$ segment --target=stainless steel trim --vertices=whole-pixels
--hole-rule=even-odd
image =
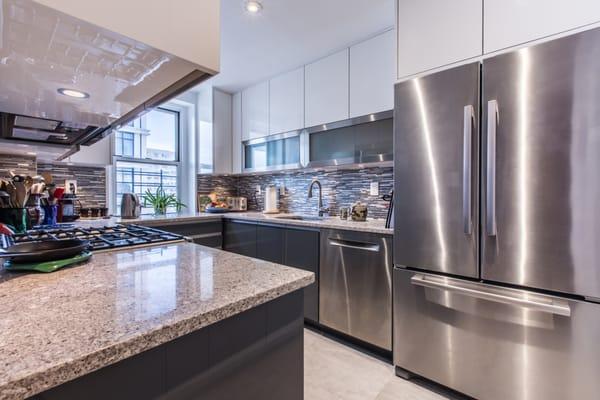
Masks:
[[[517,306],[537,311],[560,315],[569,317],[572,313],[568,303],[554,298],[537,294],[531,295],[531,292],[516,289],[500,288],[496,287],[492,288],[488,285],[472,283],[463,283],[453,279],[441,277],[437,277],[421,274],[415,274],[411,279],[411,283],[415,285],[430,288],[443,290],[464,295],[494,302]]]
[[[373,122],[380,120],[393,118],[393,110],[389,110],[380,112],[352,118],[347,119],[330,123],[318,125],[306,128],[307,133],[311,134],[328,130],[341,128],[364,123]]]
[[[389,162],[393,161],[393,153],[385,153],[387,154],[382,154],[365,156],[361,156],[345,158],[329,160],[319,161],[311,161],[307,163],[306,168],[315,168],[333,166],[338,166],[354,164],[377,164]]]
[[[256,168],[243,168],[243,172],[246,173],[261,172],[278,171],[282,170],[299,169],[303,166],[299,163],[292,163],[294,164],[275,165]]]
[[[339,239],[334,239],[328,238],[328,245],[354,249],[375,252],[380,252],[380,247],[378,244],[359,242],[352,241]]]
[[[474,109],[472,105],[468,105],[464,107],[463,114],[463,227],[464,233],[468,235],[472,234],[472,136],[474,117],[475,119]]]
[[[486,227],[488,236],[495,236],[497,232],[496,219],[496,130],[499,117],[498,104],[497,100],[490,100],[487,104],[487,174],[486,217]]]
[[[186,237],[190,239],[198,239],[205,238],[218,237],[222,236],[222,233],[220,232],[214,232],[216,233],[211,233],[192,235],[187,235]]]
[[[296,130],[288,132],[270,135],[263,137],[248,140],[241,142],[245,145],[252,145],[264,143],[272,141],[290,138],[300,136],[302,130]]]

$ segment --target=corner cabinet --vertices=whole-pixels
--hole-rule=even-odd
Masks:
[[[304,67],[285,73],[277,76],[271,79],[269,85],[269,134],[275,134],[282,133],[296,130],[304,128]]]
[[[553,35],[600,21],[600,0],[530,0],[526,1],[520,0],[484,0],[484,53],[489,53]]]
[[[397,75],[399,79],[474,57],[482,55],[482,31],[483,27],[482,14],[483,0],[458,0],[450,1],[428,0],[397,0]]]
[[[394,89],[396,64],[395,55],[396,31],[392,29],[351,47],[349,57],[349,114],[350,118],[362,116],[373,113],[394,109]]]
[[[318,323],[319,293],[318,276],[319,272],[320,230],[297,228],[286,226],[277,226],[249,221],[229,220],[223,220],[223,249],[227,251],[305,270],[315,273],[315,282],[304,289],[304,318]]]
[[[349,49],[344,50],[336,53],[305,66],[305,123],[306,127],[310,127],[346,119],[349,117]]]
[[[265,81],[253,86],[247,88],[242,91],[241,97],[242,105],[241,103],[242,137],[242,141],[263,137],[269,135],[269,82]]]

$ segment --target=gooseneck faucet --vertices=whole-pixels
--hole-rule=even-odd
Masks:
[[[308,198],[312,198],[313,196],[313,186],[316,184],[318,188],[319,192],[318,203],[318,213],[319,217],[322,217],[325,213],[329,214],[329,208],[324,208],[323,206],[322,193],[322,186],[319,180],[315,178],[314,178],[309,186],[308,191]]]

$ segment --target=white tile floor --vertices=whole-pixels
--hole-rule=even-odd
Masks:
[[[316,332],[306,329],[304,335],[305,363],[304,367],[305,371],[305,400],[443,400],[447,398],[418,385],[395,376],[393,366],[328,338]]]

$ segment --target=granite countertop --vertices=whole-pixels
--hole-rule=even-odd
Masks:
[[[189,243],[178,243],[94,254],[88,263],[48,274],[18,274],[0,270],[0,399],[22,399],[131,356],[306,286],[314,281],[314,275],[309,272]]]
[[[223,218],[228,219],[246,220],[260,222],[267,222],[271,224],[279,224],[287,226],[301,226],[315,228],[338,229],[389,235],[393,235],[393,229],[385,228],[385,220],[375,219],[368,219],[364,222],[359,222],[348,220],[342,220],[338,217],[326,217],[321,220],[295,220],[276,218],[290,214],[283,213],[279,214],[264,214],[260,212],[232,212],[224,214],[194,213],[169,214],[158,216],[150,215],[135,219],[122,219],[114,217],[109,219],[89,220],[81,220],[76,223],[80,226],[98,226],[113,225],[119,223],[132,223],[150,226],[157,225],[163,225],[181,222],[185,222],[219,220]]]

